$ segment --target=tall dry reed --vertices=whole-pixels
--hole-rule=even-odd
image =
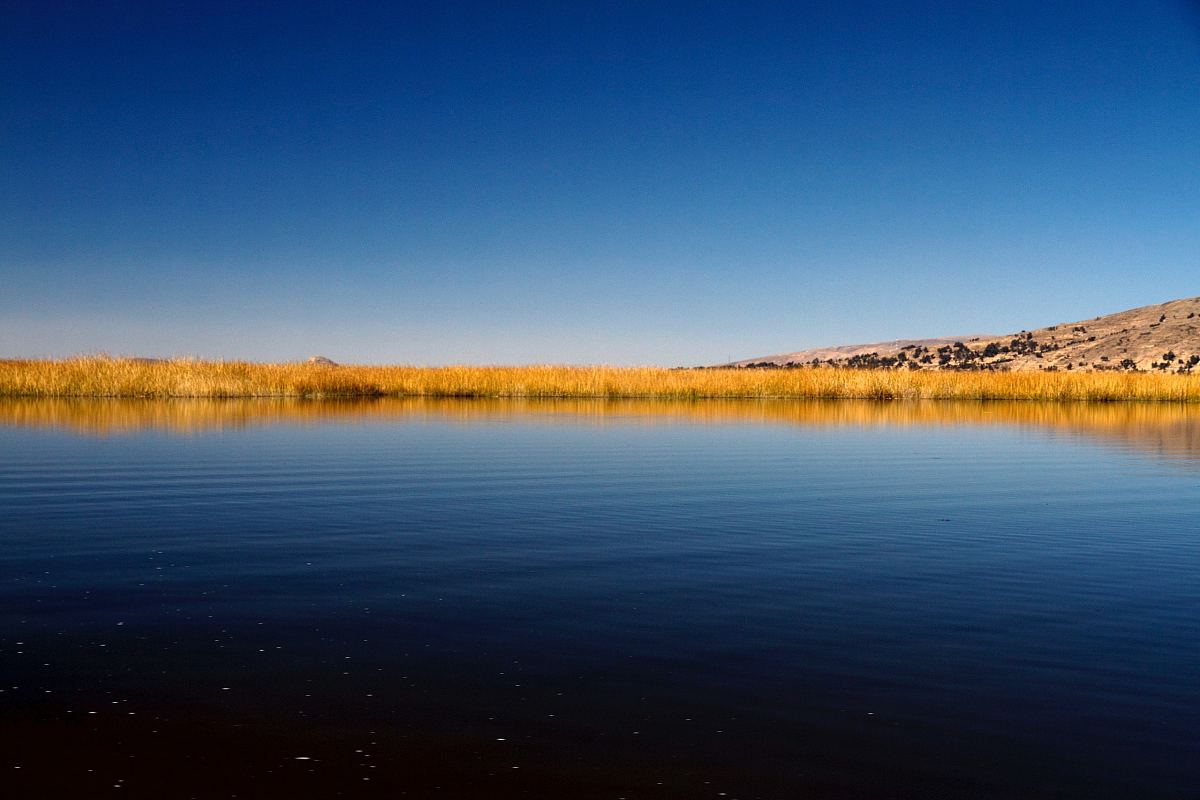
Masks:
[[[96,356],[57,360],[0,360],[0,396],[169,398],[174,397],[354,397],[358,396],[656,398],[661,399],[752,398],[905,399],[1200,402],[1200,380],[1187,375],[1103,372],[974,372],[884,371],[824,368],[787,370],[624,368],[597,366],[326,366],[302,363],[262,363],[181,359],[153,361]]]

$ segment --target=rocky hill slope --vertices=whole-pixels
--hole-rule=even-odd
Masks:
[[[744,360],[726,366],[765,368],[805,366],[841,366],[896,369],[973,370],[1113,370],[1171,372],[1193,372],[1200,364],[1200,296],[1133,309],[1092,319],[997,336],[989,335],[905,340],[814,349]]]

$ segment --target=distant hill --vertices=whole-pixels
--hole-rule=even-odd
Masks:
[[[1191,372],[1200,365],[1200,296],[1133,309],[1095,318],[1002,335],[981,335],[903,340],[812,349],[739,361],[724,366],[771,368],[816,365],[945,370],[980,369],[1024,371],[1049,370],[1130,370],[1176,372]]]

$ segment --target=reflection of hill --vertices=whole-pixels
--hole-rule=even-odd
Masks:
[[[1162,403],[1077,403],[916,401],[722,400],[675,401],[659,400],[589,400],[383,398],[356,400],[254,399],[222,400],[119,400],[52,398],[0,400],[0,426],[64,429],[98,437],[150,430],[185,435],[271,424],[301,425],[375,423],[429,417],[466,424],[502,418],[527,422],[569,421],[590,424],[759,424],[806,426],[888,427],[892,426],[1005,425],[1048,429],[1112,443],[1166,458],[1200,460],[1200,406]]]

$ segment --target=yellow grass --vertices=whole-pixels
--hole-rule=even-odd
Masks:
[[[435,367],[387,366],[327,366],[292,363],[272,364],[182,359],[154,362],[96,356],[59,360],[0,360],[0,396],[21,397],[233,398],[244,397],[360,397],[364,396],[645,398],[670,399],[737,398],[886,399],[1200,402],[1200,380],[1186,375],[1136,373],[879,371],[842,369],[753,370],[718,369],[704,370],[553,366],[457,366]]]

